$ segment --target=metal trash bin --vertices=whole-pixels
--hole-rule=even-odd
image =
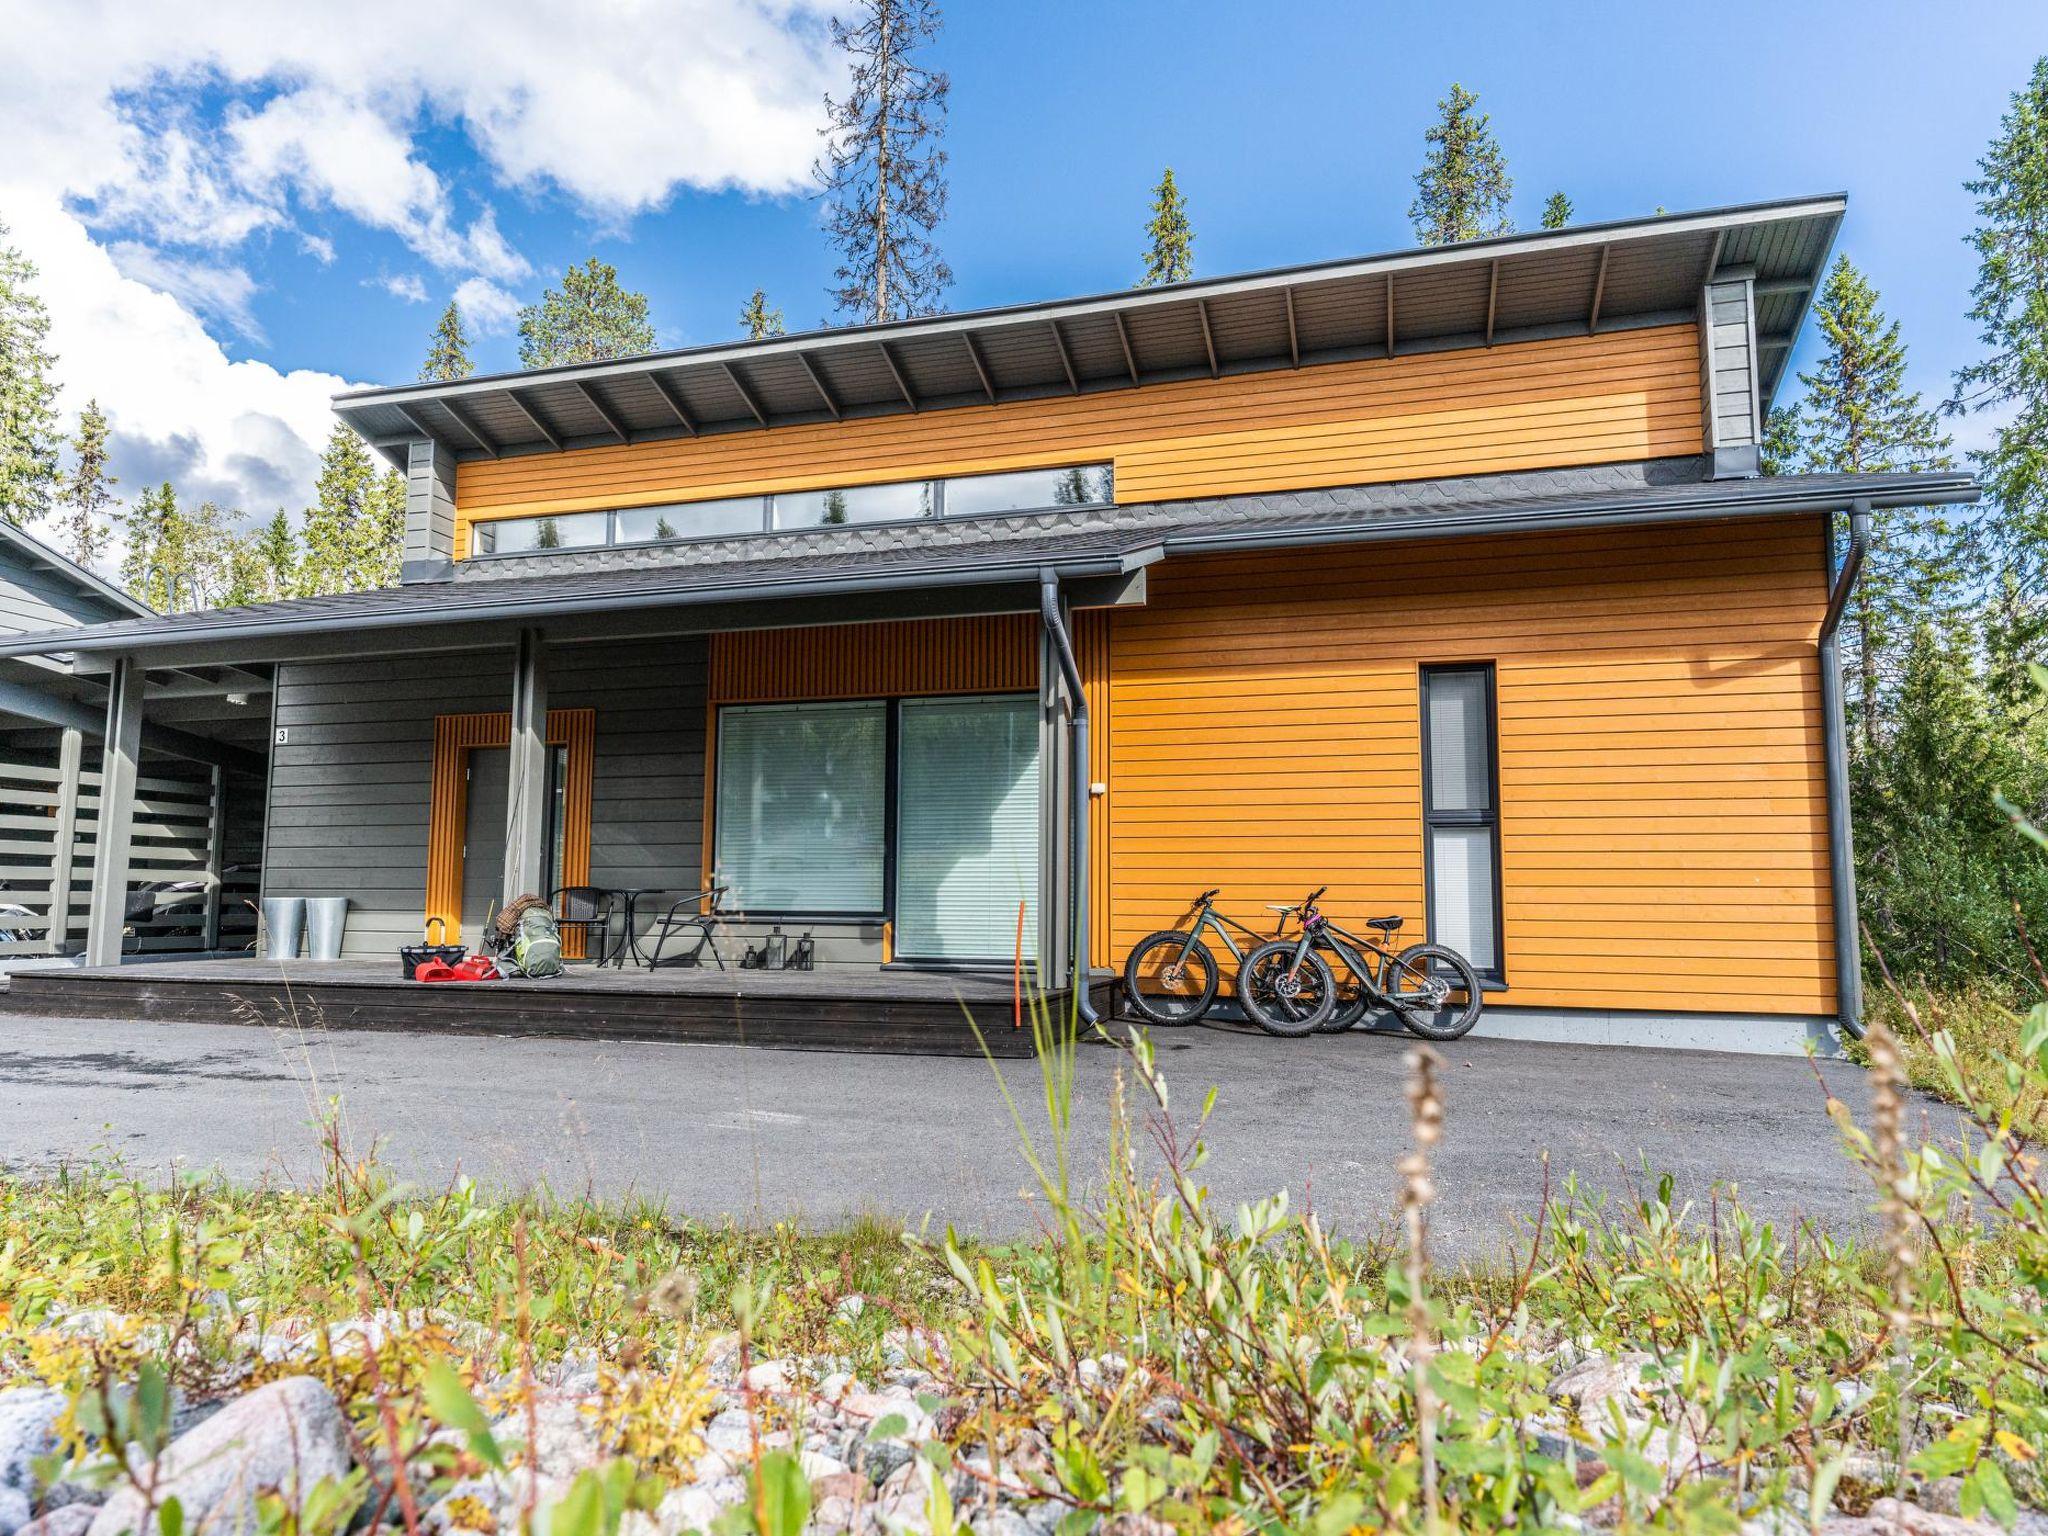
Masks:
[[[296,959],[300,953],[306,918],[306,900],[301,897],[264,897],[261,902],[261,916],[268,936],[266,956],[272,959]]]
[[[340,959],[349,900],[345,897],[314,897],[305,900],[306,919],[307,958],[316,961],[336,961]]]

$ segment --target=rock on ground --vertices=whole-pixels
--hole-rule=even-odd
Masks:
[[[73,1504],[53,1510],[23,1526],[16,1532],[16,1536],[85,1536],[97,1512],[95,1505]]]
[[[326,1386],[309,1376],[282,1379],[244,1395],[170,1443],[157,1464],[156,1502],[176,1497],[183,1508],[185,1529],[197,1536],[251,1536],[256,1527],[256,1497],[265,1490],[278,1490],[297,1505],[321,1479],[342,1477],[350,1468],[346,1420]],[[128,1536],[144,1517],[145,1501],[134,1488],[123,1486],[96,1512],[87,1536]]]
[[[18,1388],[0,1391],[0,1536],[9,1536],[30,1521],[36,1492],[32,1462],[57,1448],[56,1422],[67,1406],[64,1395],[46,1388]]]

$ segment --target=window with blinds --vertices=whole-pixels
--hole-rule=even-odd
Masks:
[[[730,886],[726,904],[745,911],[867,915],[883,911],[886,837],[885,795],[888,705],[878,702],[727,707],[720,713],[716,797],[716,861],[720,878]]]
[[[1023,950],[1028,957],[1036,951],[1039,866],[1039,721],[1034,698],[1010,695],[1000,697],[911,699],[901,702],[899,720],[896,897],[896,949],[904,958],[947,961],[1010,960],[1017,949],[1019,906],[1023,909]]]
[[[1502,977],[1495,676],[1491,663],[1422,667],[1421,676],[1426,885],[1428,894],[1430,939],[1461,951],[1483,976]]]

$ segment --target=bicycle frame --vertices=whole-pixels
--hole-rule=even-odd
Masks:
[[[1266,942],[1266,937],[1248,925],[1216,911],[1212,895],[1198,899],[1194,919],[1187,927],[1187,937],[1175,962],[1175,969],[1185,968],[1190,953],[1205,929],[1212,930],[1238,966],[1242,966],[1246,953],[1233,938],[1229,930],[1233,928],[1255,945]],[[1273,937],[1277,938],[1284,933],[1288,914],[1281,913]]]
[[[1387,943],[1346,930],[1327,918],[1312,904],[1304,904],[1300,913],[1303,929],[1289,968],[1290,974],[1302,964],[1311,949],[1319,949],[1338,957],[1364,991],[1369,1002],[1392,1007],[1395,1002],[1386,989],[1386,979],[1396,957]]]

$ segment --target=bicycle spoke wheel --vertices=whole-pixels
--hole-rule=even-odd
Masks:
[[[1445,945],[1421,944],[1403,951],[1389,964],[1384,989],[1397,1015],[1411,1032],[1436,1042],[1460,1039],[1476,1023],[1483,1005],[1480,983],[1468,960]]]
[[[1335,1004],[1336,984],[1329,966],[1319,954],[1311,952],[1295,964],[1296,944],[1292,941],[1274,941],[1252,951],[1245,961],[1238,979],[1238,999],[1253,1022],[1268,1033],[1284,1037],[1298,1037],[1312,1032],[1327,1018]]]
[[[1151,1023],[1166,1025],[1191,1023],[1201,1018],[1213,1003],[1219,986],[1219,974],[1211,952],[1198,941],[1190,946],[1184,931],[1161,931],[1148,936],[1132,949],[1125,964],[1124,979],[1126,996],[1134,1012]]]

